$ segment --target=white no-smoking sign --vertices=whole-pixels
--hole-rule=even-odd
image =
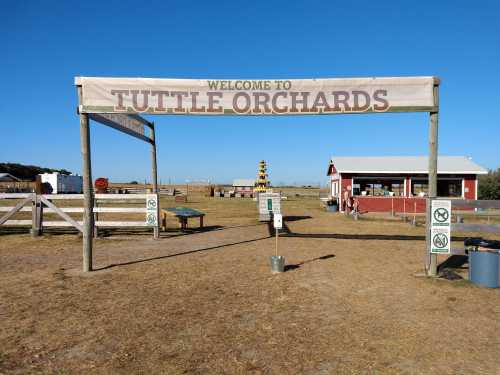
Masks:
[[[155,194],[149,194],[151,195],[147,195],[146,202],[146,225],[149,226],[157,226],[158,224],[158,196]]]
[[[430,241],[431,253],[445,254],[449,254],[451,249],[450,243],[451,243],[451,200],[433,200],[431,208],[431,232]]]

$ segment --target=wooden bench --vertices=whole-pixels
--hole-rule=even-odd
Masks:
[[[175,207],[173,208],[169,208],[161,209],[161,214],[162,230],[165,231],[167,226],[167,217],[175,217],[178,219],[181,230],[187,229],[188,225],[188,218],[199,218],[200,222],[199,228],[202,228],[204,223],[203,222],[205,213],[191,208],[183,207]]]

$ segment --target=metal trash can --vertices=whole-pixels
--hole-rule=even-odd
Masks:
[[[471,282],[480,286],[491,288],[496,288],[500,287],[500,253],[497,249],[496,251],[469,251],[469,279]]]
[[[286,259],[282,256],[272,256],[270,257],[271,271],[273,273],[280,273],[284,272],[285,260]]]

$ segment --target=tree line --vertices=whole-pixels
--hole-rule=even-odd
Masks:
[[[26,165],[15,163],[0,163],[0,173],[8,173],[22,180],[31,181],[35,180],[36,175],[43,173],[49,173],[58,172],[65,175],[69,175],[72,173],[70,171],[63,169],[57,169],[47,168],[36,166],[30,165]]]

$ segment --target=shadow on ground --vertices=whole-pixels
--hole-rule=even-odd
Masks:
[[[98,228],[98,238],[106,238],[114,236],[134,235],[135,236],[152,236],[152,228]],[[188,228],[184,230],[176,229],[168,229],[165,231],[160,231],[160,237],[166,237],[179,236],[196,233],[200,233],[231,228],[233,227],[226,227],[219,225],[213,225],[211,226],[205,226],[201,228],[197,227],[192,228]],[[50,235],[58,235],[79,234],[78,230],[74,228],[63,227],[63,228],[52,227],[43,229],[43,234]],[[9,235],[30,234],[30,227],[2,227],[0,231],[0,236]]]
[[[153,261],[165,259],[192,254],[209,251],[218,250],[226,247],[254,242],[270,238],[268,236],[264,237],[248,240],[215,246],[178,253],[142,259],[127,262],[112,264],[103,267],[95,268],[94,271],[104,270],[120,266],[124,266],[136,264]]]
[[[329,254],[323,256],[307,260],[304,261],[299,263],[286,265],[285,266],[284,268],[285,272],[295,270],[299,268],[303,265],[309,263],[320,260],[327,260],[335,257],[335,255],[333,254]]]
[[[26,234],[30,234],[31,227],[20,227],[22,226],[14,227],[10,227],[6,226],[0,228],[0,236]],[[64,227],[60,228],[50,227],[51,228],[44,229],[44,233],[50,235],[57,235],[78,234],[79,232],[77,229],[69,227]]]
[[[287,221],[290,222],[304,220],[310,219],[313,217],[306,215],[308,216],[285,216],[283,217],[283,221]]]

